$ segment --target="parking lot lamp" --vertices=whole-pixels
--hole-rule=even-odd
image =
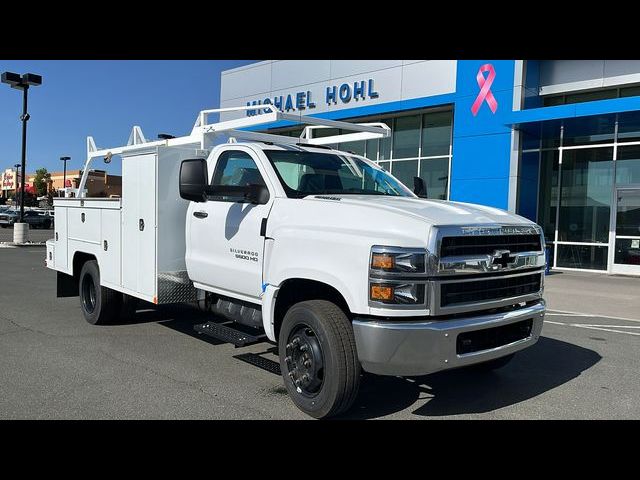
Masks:
[[[60,160],[64,162],[63,177],[63,189],[67,189],[66,188],[66,162],[72,158],[68,156],[62,156],[64,157],[60,157]],[[66,196],[66,190],[65,191],[65,198]]]
[[[20,164],[15,164],[14,166],[16,170],[15,181],[15,188],[14,201],[17,202],[19,197],[18,196],[18,186],[20,182]]]
[[[4,72],[1,76],[1,82],[9,85],[13,88],[23,91],[23,112],[20,118],[22,122],[22,153],[21,164],[23,176],[26,170],[26,142],[27,122],[30,117],[27,110],[28,96],[28,90],[30,86],[38,86],[42,84],[42,76],[30,73],[26,73],[22,75],[11,72]],[[21,185],[21,192],[20,223],[24,223],[24,196],[25,184],[24,179]]]

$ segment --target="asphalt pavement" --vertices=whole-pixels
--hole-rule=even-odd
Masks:
[[[38,229],[30,228],[28,236],[28,241],[36,243],[42,243],[49,239],[54,237],[54,228],[52,227],[49,229]],[[13,242],[13,226],[5,228],[0,228],[0,243],[9,242]]]
[[[55,298],[55,272],[44,268],[44,248],[0,248],[0,419],[306,419],[288,398],[279,376],[236,359],[239,354],[253,352],[274,360],[273,345],[266,343],[238,349],[195,334],[192,326],[203,321],[199,313],[189,308],[160,309],[141,306],[134,322],[110,326],[91,326],[82,318],[78,298]],[[357,402],[344,418],[394,419],[640,419],[640,355],[640,309],[626,319],[549,312],[538,344],[520,353],[503,370],[482,374],[459,370],[415,378],[364,376]],[[552,297],[563,287],[559,276],[545,288]],[[635,288],[639,279],[624,279]]]

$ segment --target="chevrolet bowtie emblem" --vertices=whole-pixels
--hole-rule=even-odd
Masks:
[[[514,258],[509,250],[495,250],[492,255],[492,260],[491,265],[497,268],[506,268],[512,261],[513,263]]]

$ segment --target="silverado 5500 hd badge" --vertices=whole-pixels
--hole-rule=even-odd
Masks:
[[[251,251],[247,250],[232,248],[230,248],[230,252],[235,255],[237,259],[247,260],[251,261],[258,262],[258,252]]]

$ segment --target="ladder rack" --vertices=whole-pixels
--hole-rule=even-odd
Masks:
[[[229,141],[234,142],[237,137],[253,141],[268,142],[279,144],[328,145],[337,143],[390,137],[391,129],[385,123],[365,123],[359,124],[325,119],[298,114],[284,113],[272,105],[267,104],[260,107],[265,113],[247,117],[208,124],[208,118],[210,114],[255,110],[255,106],[245,106],[211,109],[200,111],[190,134],[185,136],[152,141],[147,141],[138,125],[133,127],[126,146],[98,149],[92,136],[87,137],[87,158],[83,170],[83,175],[77,190],[77,196],[82,197],[93,159],[101,157],[108,163],[114,155],[160,146],[183,146],[187,145],[198,146],[203,150],[211,147],[214,138],[222,134],[229,136]],[[299,137],[295,137],[257,132],[245,129],[271,124],[280,121],[286,121],[306,125]],[[335,128],[355,132],[324,137],[314,137],[313,135],[318,129]]]

